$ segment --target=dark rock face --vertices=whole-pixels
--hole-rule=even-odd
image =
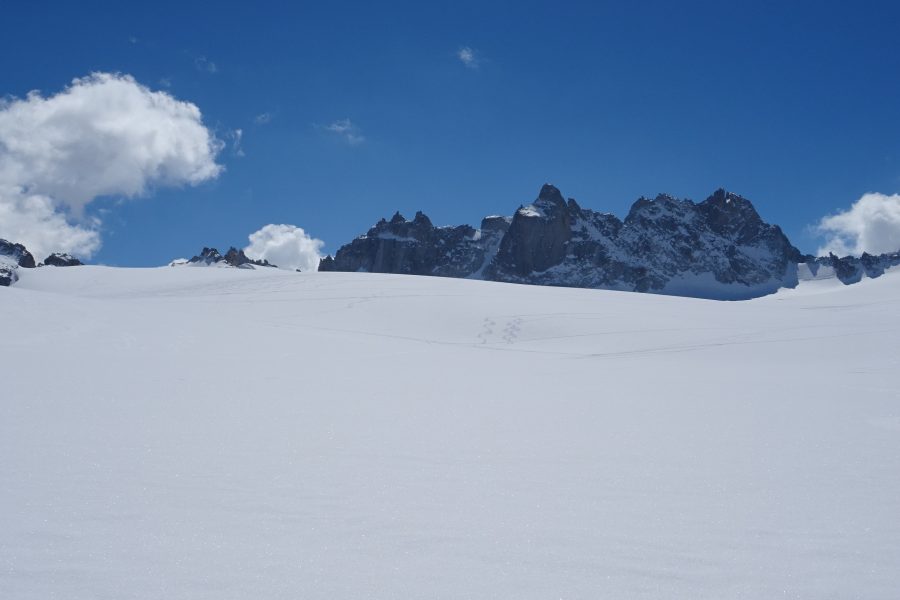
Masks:
[[[43,265],[62,267],[80,266],[84,264],[78,259],[66,253],[53,253],[43,261]]]
[[[35,268],[35,261],[33,255],[26,249],[24,245],[10,242],[4,239],[0,239],[0,286],[9,286],[16,282],[19,278],[17,271],[20,268]]]
[[[233,247],[229,248],[225,255],[220,254],[216,248],[204,247],[199,255],[192,257],[187,264],[212,266],[221,263],[225,265],[239,268],[252,269],[256,266],[267,267],[276,267],[265,260],[260,261],[251,259],[245,255],[244,251]]]
[[[203,247],[201,253],[191,258],[187,263],[194,264],[201,264],[212,265],[224,261],[224,257],[215,248]]]
[[[226,263],[236,267],[243,267],[244,265],[248,265],[268,267],[276,267],[265,260],[260,261],[248,258],[243,251],[232,247],[225,253],[224,260]]]
[[[335,259],[330,254],[321,259],[318,267],[318,271],[323,272],[331,272],[335,271]]]
[[[581,208],[573,199],[565,200],[557,188],[545,184],[533,204],[518,207],[513,217],[486,217],[479,231],[467,226],[435,228],[422,212],[409,222],[397,213],[390,221],[382,220],[366,233],[321,262],[320,270],[381,272],[462,277],[521,283],[642,291],[715,298],[746,298],[763,295],[796,283],[796,264],[803,258],[778,227],[765,223],[748,200],[720,189],[700,204],[665,195],[637,200],[623,221],[613,215]]]
[[[35,268],[36,264],[33,255],[26,249],[24,245],[10,242],[4,239],[0,239],[0,256],[4,256],[13,261],[19,266],[26,268]]]
[[[507,272],[520,276],[526,276],[533,272],[541,272],[561,263],[566,256],[567,246],[572,236],[571,226],[576,210],[570,210],[558,189],[550,185],[544,185],[536,201],[531,205],[517,210],[507,231],[502,240],[497,258],[497,272]]]
[[[435,227],[424,213],[417,212],[413,220],[407,220],[397,212],[390,221],[382,219],[365,234],[339,249],[334,257],[325,257],[318,270],[357,271],[465,277],[481,267],[484,257],[483,237],[479,231],[467,225],[455,227]],[[493,232],[489,237],[497,237]]]

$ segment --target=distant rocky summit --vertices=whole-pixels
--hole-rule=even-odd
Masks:
[[[227,251],[225,255],[220,254],[216,248],[204,247],[199,255],[197,255],[188,260],[176,260],[169,264],[172,266],[184,265],[197,266],[210,266],[231,267],[248,269],[252,269],[256,267],[276,267],[266,260],[259,261],[251,259],[245,255],[244,251],[232,247]]]
[[[871,255],[865,252],[859,258],[850,256],[840,257],[830,253],[828,257],[816,257],[809,255],[804,256],[803,261],[800,265],[800,275],[802,279],[819,279],[835,277],[845,284],[852,284],[861,281],[863,277],[876,278],[884,274],[887,269],[900,265],[900,252],[877,255]]]
[[[778,227],[764,222],[748,199],[721,189],[699,204],[665,195],[637,200],[623,221],[613,215],[583,208],[573,199],[566,200],[555,186],[544,185],[534,203],[519,207],[511,217],[486,217],[478,230],[469,226],[437,227],[420,211],[411,222],[396,213],[390,221],[381,220],[363,236],[340,248],[334,256],[321,261],[320,271],[358,271],[447,276],[533,284],[611,289],[725,299],[740,299],[764,295],[797,284],[797,265],[805,259]]]
[[[43,261],[43,265],[48,266],[67,267],[84,265],[79,259],[78,259],[67,253],[53,253]]]

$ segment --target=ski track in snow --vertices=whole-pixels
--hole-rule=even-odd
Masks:
[[[900,578],[900,273],[846,287],[822,280],[748,302],[721,302],[607,291],[535,287],[453,279],[342,273],[301,274],[272,270],[79,268],[26,270],[15,287],[0,290],[4,326],[0,344],[0,599],[443,598],[897,599]]]

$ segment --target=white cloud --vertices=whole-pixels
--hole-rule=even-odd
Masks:
[[[324,129],[339,136],[351,145],[358,145],[365,141],[360,129],[347,118],[338,120],[324,127]]]
[[[51,199],[45,196],[25,193],[16,188],[1,188],[0,193],[0,238],[23,244],[35,255],[36,260],[40,261],[54,251],[61,251],[84,257],[92,255],[101,245],[100,235],[98,230],[99,222],[93,221],[83,224],[72,224],[67,221],[64,215],[57,211],[55,204]]]
[[[877,193],[866,193],[847,210],[822,218],[816,228],[819,234],[826,236],[827,240],[819,249],[820,255],[832,252],[840,256],[849,255],[859,255],[863,252],[874,254],[900,251],[900,194],[888,195]]]
[[[467,68],[476,69],[480,66],[480,58],[475,50],[467,46],[463,46],[457,52],[457,57]]]
[[[0,101],[0,237],[23,243],[39,257],[58,250],[88,257],[100,247],[99,222],[84,219],[84,208],[99,196],[136,197],[157,185],[195,185],[218,176],[223,168],[214,161],[223,144],[203,125],[200,110],[192,103],[181,101],[164,92],[153,92],[127,75],[97,73],[76,80],[60,93],[46,97],[32,91],[26,98]]]
[[[272,119],[271,113],[266,112],[258,115],[254,117],[254,123],[260,125],[264,125],[270,123]]]
[[[250,245],[244,249],[247,256],[256,260],[266,260],[282,268],[297,269],[304,271],[316,271],[321,257],[321,252],[324,242],[311,237],[302,229],[293,225],[281,224],[270,224],[249,235]]]
[[[205,56],[200,56],[194,60],[195,68],[199,71],[206,72],[212,74],[218,73],[218,68],[215,62],[211,61]]]
[[[243,130],[238,128],[227,133],[227,137],[231,139],[231,150],[234,155],[240,157],[244,157],[245,153],[242,146]]]

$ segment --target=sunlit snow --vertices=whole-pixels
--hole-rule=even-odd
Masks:
[[[466,280],[348,273],[301,274],[275,270],[76,267],[21,270],[21,281],[0,293],[4,321],[0,347],[0,597],[14,599],[531,598],[893,598],[900,589],[900,278],[895,272],[848,287],[830,281],[803,281],[797,289],[746,302],[722,302],[605,291],[523,286]]]

